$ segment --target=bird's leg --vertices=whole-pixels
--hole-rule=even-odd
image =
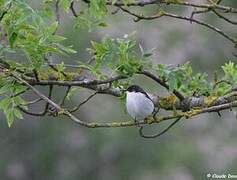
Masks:
[[[140,127],[140,125],[139,121],[135,118],[135,120],[134,120],[137,127]]]
[[[137,125],[138,122],[135,117],[135,120],[134,120]]]
[[[156,118],[157,113],[159,112],[160,108],[157,108],[157,109],[153,111],[152,116],[153,114],[153,118],[156,122],[157,119]]]

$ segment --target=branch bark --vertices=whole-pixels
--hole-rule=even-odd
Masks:
[[[125,127],[143,125],[147,124],[160,123],[164,121],[174,119],[178,119],[184,117],[187,119],[189,119],[200,114],[214,112],[218,112],[223,110],[230,109],[233,107],[237,107],[237,100],[234,100],[230,102],[218,102],[218,105],[215,105],[215,100],[209,107],[205,107],[203,108],[199,107],[198,109],[192,109],[188,111],[184,112],[180,111],[176,111],[172,114],[167,116],[161,116],[159,115],[154,118],[152,117],[147,118],[144,122],[125,121],[125,122],[118,121],[118,122],[103,123],[99,123],[95,122],[91,123],[85,122],[79,119],[70,112],[68,110],[64,109],[54,102],[49,98],[40,92],[30,84],[19,76],[20,75],[13,72],[13,73],[10,74],[19,82],[24,84],[30,89],[40,98],[57,110],[57,116],[62,115],[64,115],[68,117],[73,121],[83,126],[90,128],[100,128],[104,127],[108,128],[117,127]],[[232,96],[237,95],[237,93],[233,93]]]

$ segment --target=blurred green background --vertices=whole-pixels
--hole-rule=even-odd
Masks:
[[[138,133],[138,129],[134,127],[107,129],[89,129],[79,126],[68,119],[49,117],[39,118],[24,116],[24,120],[17,120],[12,127],[8,128],[5,118],[1,113],[0,130],[0,179],[7,180],[26,180],[30,179],[43,180],[73,180],[77,179],[96,180],[181,180],[206,179],[206,173],[227,174],[225,173],[237,174],[237,144],[236,140],[237,134],[237,121],[232,113],[225,110],[220,118],[216,113],[202,115],[191,119],[182,121],[165,135],[157,139],[142,139]],[[156,48],[153,58],[154,63],[178,64],[190,61],[195,72],[207,72],[212,79],[215,69],[221,74],[221,65],[230,60],[237,62],[232,53],[236,51],[231,43],[218,34],[200,26],[179,20],[164,18],[158,20],[133,22],[132,18],[118,11],[116,15],[106,17],[108,27],[95,29],[91,32],[72,28],[74,20],[71,14],[61,14],[63,19],[58,33],[68,38],[64,44],[72,44],[78,53],[69,57],[55,57],[54,62],[66,61],[68,63],[75,63],[79,60],[85,60],[89,58],[86,48],[90,47],[90,40],[99,40],[106,35],[113,37],[121,37],[134,31],[137,41],[146,49]],[[80,109],[76,116],[85,121],[99,121],[104,122],[129,120],[123,103],[116,98],[106,95],[98,95]],[[146,91],[164,95],[164,90],[150,80],[137,75],[133,82],[142,86]],[[222,27],[228,32],[236,35],[236,27],[228,24],[211,16],[201,15],[200,18]],[[74,99],[75,103],[81,101],[91,93],[86,90],[82,90]],[[146,127],[146,132],[151,133],[162,129],[168,124],[163,124],[158,126]],[[60,97],[63,93],[63,89],[55,89],[54,98]],[[190,14],[191,10],[184,10],[182,14]],[[237,7],[236,2],[233,0],[232,6]],[[36,0],[32,4],[38,8]],[[149,11],[153,6],[145,9]],[[35,107],[37,112],[40,107]]]

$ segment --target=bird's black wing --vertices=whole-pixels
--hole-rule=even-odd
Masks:
[[[153,102],[152,100],[146,92],[142,89],[140,89],[140,92],[143,94],[149,99]]]

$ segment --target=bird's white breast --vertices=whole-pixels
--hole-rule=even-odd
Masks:
[[[138,92],[127,92],[126,103],[126,107],[128,112],[134,119],[138,121],[142,121],[147,117],[152,114],[153,110],[154,110],[154,106],[153,102],[142,93]]]

